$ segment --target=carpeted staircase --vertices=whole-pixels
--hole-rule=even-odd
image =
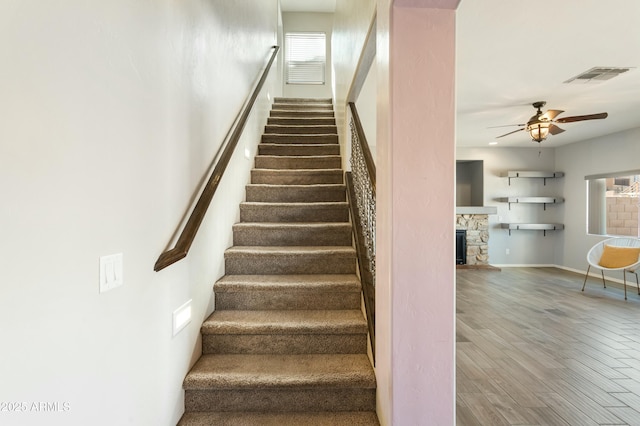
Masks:
[[[251,182],[246,189],[246,201],[240,204],[240,223],[233,226],[234,244],[225,254],[225,276],[214,285],[216,310],[202,325],[203,354],[184,380],[186,411],[179,425],[269,426],[298,425],[354,426],[379,424],[375,412],[375,376],[367,354],[367,326],[360,308],[360,284],[356,275],[356,257],[352,241],[335,120],[330,100],[276,99],[256,157]]]

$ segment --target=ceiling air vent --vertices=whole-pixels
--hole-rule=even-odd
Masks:
[[[630,70],[630,68],[612,67],[594,67],[564,82],[565,83],[570,83],[574,84],[579,83],[596,83],[605,81],[611,79],[624,73]]]

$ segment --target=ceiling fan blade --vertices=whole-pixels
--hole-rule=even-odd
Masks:
[[[564,132],[565,130],[553,124],[552,123],[549,127],[549,132],[551,135],[555,135]]]
[[[603,113],[594,114],[578,116],[574,116],[562,118],[555,120],[555,122],[560,123],[566,123],[580,121],[599,119],[603,119],[608,117],[608,113],[605,112]]]
[[[501,135],[496,137],[496,139],[499,138],[501,138],[508,135],[521,131],[526,130],[523,128],[521,129],[520,129]]]
[[[563,110],[548,110],[539,117],[540,120],[544,120],[548,119],[549,120],[553,120],[555,117],[564,112]]]
[[[488,128],[498,128],[509,127],[518,126],[523,127],[527,125],[525,124],[513,124],[509,125],[493,126],[487,127]]]

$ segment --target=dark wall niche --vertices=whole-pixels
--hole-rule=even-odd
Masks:
[[[483,183],[483,160],[458,160],[456,163],[456,206],[484,206]]]

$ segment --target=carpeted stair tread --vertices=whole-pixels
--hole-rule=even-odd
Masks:
[[[228,426],[347,426],[380,426],[375,412],[341,412],[271,413],[248,413],[226,412],[215,413],[201,412],[185,413],[177,426],[209,426],[213,425]]]
[[[294,412],[274,413],[260,412],[256,413],[240,412],[220,412],[216,413],[202,412],[185,413],[177,426],[209,426],[213,425],[228,426],[378,426],[379,423],[375,412],[306,412],[298,413]]]
[[[302,389],[315,388],[349,388],[372,389],[376,386],[374,371],[366,354],[318,354],[278,355],[262,354],[258,355],[232,354],[206,354],[199,359],[185,378],[183,385],[185,390],[236,389],[271,389],[294,388]]]
[[[340,202],[346,200],[345,184],[320,184],[298,185],[250,184],[246,186],[246,202]]]
[[[328,221],[341,222],[349,221],[348,203],[346,202],[299,202],[293,203],[289,202],[285,203],[279,202],[240,202],[240,220],[243,222],[324,222]]]
[[[318,254],[319,255],[332,254],[352,258],[355,254],[355,249],[350,246],[264,246],[232,246],[225,251],[225,255],[230,257],[239,256],[237,257],[250,256],[255,254],[292,255]]]
[[[289,104],[294,103],[294,104],[299,103],[313,103],[332,104],[333,101],[332,98],[321,98],[313,97],[315,98],[289,97],[274,97],[274,105],[285,103]]]
[[[325,246],[352,245],[351,225],[347,222],[326,223],[320,222],[297,223],[241,222],[233,225],[233,241],[236,246],[248,245],[261,246]]]
[[[298,275],[226,275],[216,282],[214,286],[216,293],[244,291],[250,290],[269,291],[274,291],[279,292],[285,290],[322,290],[334,292],[351,292],[355,291],[359,292],[361,287],[356,275],[352,274],[300,274]]]
[[[269,134],[266,133],[261,136],[261,143],[297,143],[308,144],[312,143],[329,144],[338,144],[338,134],[309,134],[305,135],[293,134],[277,134],[273,133]]]
[[[212,334],[328,334],[348,334],[367,333],[367,325],[361,311],[357,310],[289,310],[247,311],[222,310],[213,312],[204,322],[201,330],[203,335]]]
[[[344,184],[342,169],[265,169],[255,168],[251,171],[252,183],[257,184],[279,184],[283,185],[292,184]]]
[[[305,135],[314,134],[337,134],[337,127],[335,124],[331,125],[289,125],[267,124],[265,127],[265,133],[270,134],[301,134]]]
[[[340,156],[340,146],[336,144],[287,144],[265,143],[258,144],[258,155],[285,156],[303,156],[307,157],[316,156]]]
[[[331,104],[317,103],[305,103],[302,102],[298,103],[277,103],[273,105],[273,110],[300,110],[319,111],[328,110],[333,111],[333,107]]]
[[[341,167],[341,160],[339,155],[308,155],[304,156],[294,155],[257,155],[255,158],[255,167],[261,169],[334,169]]]
[[[233,246],[225,251],[225,270],[227,274],[280,274],[349,273],[354,272],[356,259],[355,248],[348,246]]]
[[[286,125],[335,125],[335,117],[318,117],[308,116],[304,117],[296,116],[289,116],[287,117],[268,117],[267,124]]]
[[[216,308],[220,310],[324,310],[361,309],[361,285],[356,275],[352,273],[342,275],[334,274],[278,275],[225,275],[213,285],[216,296]]]
[[[269,114],[269,117],[310,117],[314,118],[318,117],[327,118],[335,118],[334,110],[294,110],[276,109],[272,109]]]

